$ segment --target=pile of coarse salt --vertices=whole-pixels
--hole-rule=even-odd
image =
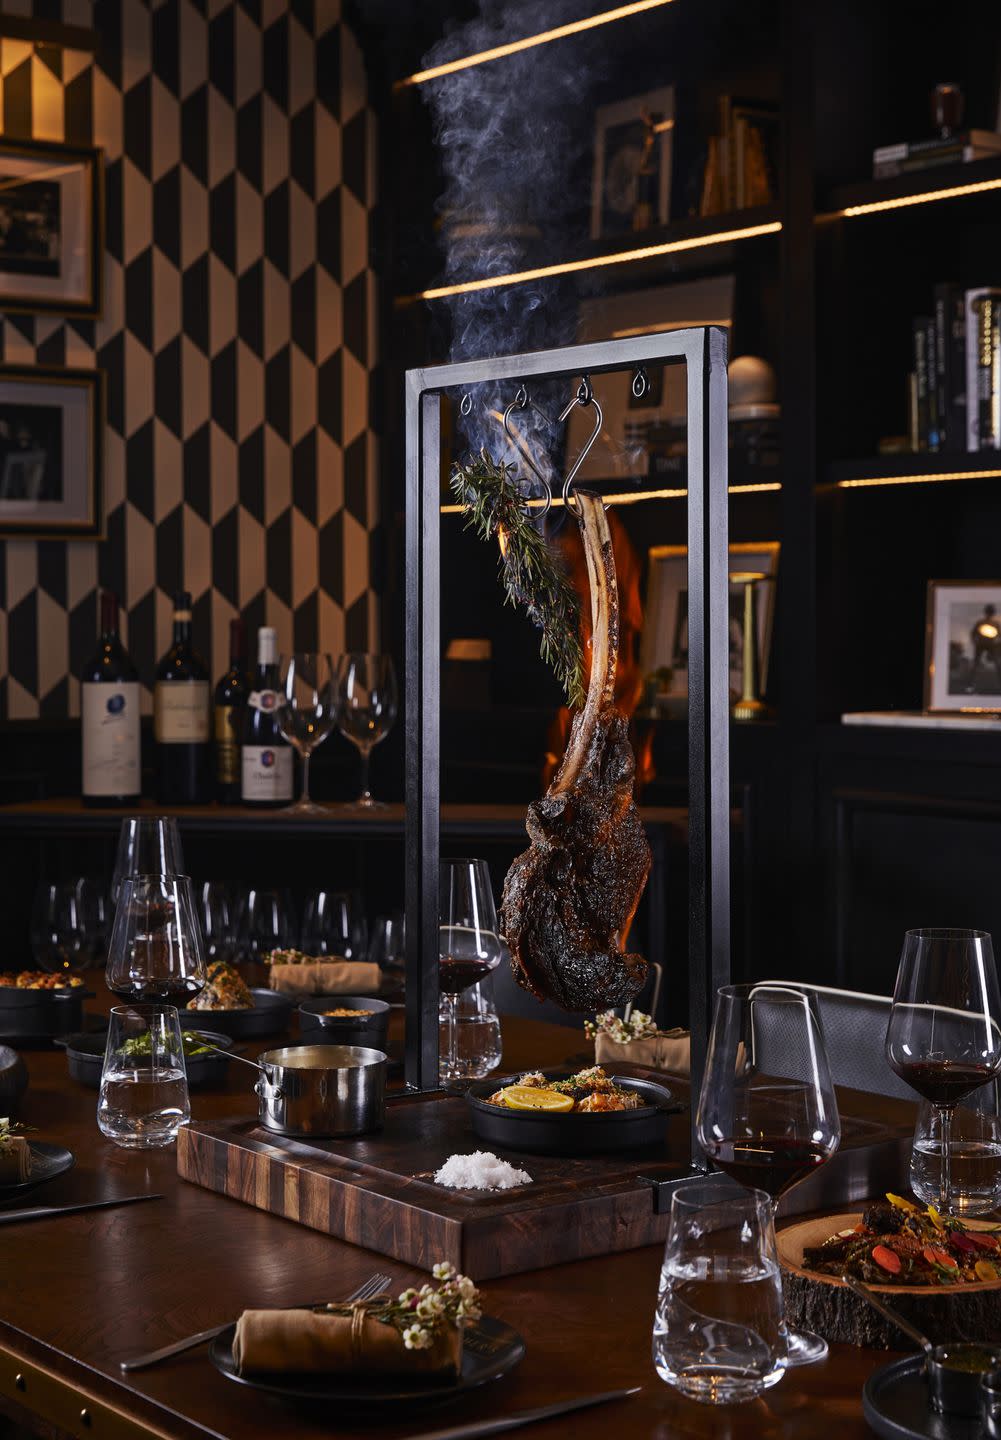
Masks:
[[[452,1188],[469,1189],[504,1190],[531,1183],[531,1176],[490,1152],[478,1151],[468,1155],[451,1155],[433,1177],[437,1183]]]

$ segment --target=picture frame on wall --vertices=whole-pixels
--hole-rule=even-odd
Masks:
[[[663,677],[657,700],[671,709],[671,702],[687,703],[688,687],[687,642],[687,547],[682,545],[652,546],[648,552],[647,594],[640,660],[645,676],[658,671],[670,671],[670,678]],[[766,578],[760,583],[756,614],[760,683],[763,692],[767,687],[780,547],[779,541],[733,543],[729,547],[731,573],[759,572]],[[743,679],[743,639],[744,583],[731,581],[729,601],[729,685],[732,696],[741,695]]]
[[[929,580],[927,595],[924,709],[928,712],[1001,712],[1001,579],[976,581]]]
[[[104,411],[104,376],[102,371],[51,367],[0,365],[0,537],[85,539],[102,537],[102,470]]]
[[[623,236],[667,223],[670,213],[672,138],[675,116],[674,86],[668,86],[597,108],[595,129],[591,235],[595,238]]]
[[[0,137],[0,311],[59,314],[94,319],[101,313],[104,230],[103,221],[103,153],[99,149],[38,141],[15,141]]]

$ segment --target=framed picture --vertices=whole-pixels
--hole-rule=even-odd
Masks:
[[[0,310],[50,313],[94,317],[100,314],[103,258],[103,159],[101,150],[44,142],[16,141],[0,138]]]
[[[647,597],[640,659],[644,674],[669,668],[671,678],[662,685],[661,699],[688,699],[688,637],[687,546],[657,546],[648,551]],[[729,548],[732,572],[760,572],[768,580],[759,584],[756,616],[761,691],[767,686],[780,542],[733,543]],[[742,689],[744,584],[732,581],[730,588],[729,625],[729,680],[731,692],[738,697]]]
[[[928,584],[926,639],[925,710],[930,711],[1001,711],[1001,581],[951,581],[931,580]]]
[[[104,419],[104,377],[101,371],[0,365],[0,537],[98,538],[101,534],[102,442]]]
[[[591,233],[594,238],[627,235],[653,225],[666,224],[669,218],[674,107],[674,88],[669,86],[599,108],[596,114]]]

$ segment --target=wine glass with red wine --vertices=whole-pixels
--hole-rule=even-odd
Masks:
[[[940,1209],[947,1214],[954,1214],[951,1169],[952,1114],[961,1101],[1001,1073],[1001,997],[990,935],[982,931],[959,929],[915,929],[905,934],[886,1037],[886,1055],[891,1068],[909,1085],[940,1112]]]
[[[775,1208],[782,1197],[830,1159],[840,1144],[840,1119],[818,1011],[813,997],[804,990],[774,982],[722,987],[718,993],[697,1117],[698,1142],[718,1168],[745,1187],[766,1191]],[[789,1330],[788,1365],[803,1365],[825,1358],[828,1346],[819,1335]]]
[[[122,880],[108,952],[106,982],[110,990],[127,1001],[173,1005],[181,1009],[205,987],[207,977],[203,937],[190,877],[174,875],[131,875]]]
[[[443,1081],[456,1081],[466,1078],[458,1053],[456,1019],[456,996],[483,979],[500,963],[505,948],[497,931],[497,916],[487,863],[481,859],[460,858],[441,860],[439,905],[440,913],[439,986],[442,999],[442,1016],[447,1037],[447,1051],[440,1059],[440,1075]]]

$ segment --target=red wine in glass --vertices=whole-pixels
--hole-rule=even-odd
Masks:
[[[985,1063],[966,1063],[944,1059],[891,1062],[892,1067],[903,1081],[935,1106],[953,1108],[967,1096],[994,1077],[996,1069]]]
[[[182,1010],[186,1008],[189,1001],[195,997],[203,988],[202,984],[194,980],[165,979],[161,981],[149,979],[136,981],[134,985],[124,984],[107,987],[125,1003],[164,1005],[170,1005]]]
[[[461,992],[485,978],[494,967],[492,963],[483,960],[442,956],[439,963],[439,987],[444,993],[456,994]]]
[[[828,1148],[814,1142],[781,1136],[763,1136],[719,1141],[706,1147],[708,1156],[719,1169],[745,1187],[760,1189],[776,1201],[829,1159],[831,1154]]]

